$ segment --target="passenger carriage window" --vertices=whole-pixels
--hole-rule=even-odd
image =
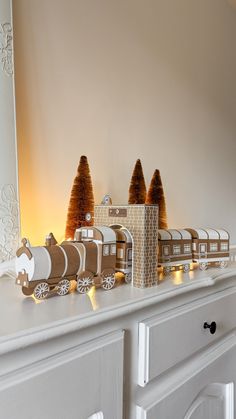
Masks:
[[[206,253],[206,244],[201,244],[200,247],[200,253]]]
[[[93,238],[93,231],[94,230],[90,229],[86,231],[88,231],[88,236],[89,238]]]
[[[87,237],[87,229],[82,229],[82,237]]]
[[[217,252],[218,250],[218,244],[216,243],[210,243],[210,251],[213,252]]]
[[[118,248],[117,251],[117,258],[119,259],[123,259],[124,255],[124,250],[122,248]]]
[[[116,255],[116,244],[115,246],[114,244],[110,246],[110,254],[112,255]]]
[[[104,245],[103,248],[103,256],[108,256],[109,254],[109,245]]]
[[[164,256],[168,256],[169,254],[169,246],[168,245],[164,245],[163,247],[162,245],[162,251]]]
[[[128,252],[128,260],[131,261],[132,259],[132,249],[129,249]]]
[[[173,245],[173,254],[175,255],[179,255],[180,253],[180,245]]]
[[[184,244],[184,253],[191,253],[191,244]]]
[[[223,243],[225,242],[221,243],[221,251],[228,251],[228,243],[227,242]]]

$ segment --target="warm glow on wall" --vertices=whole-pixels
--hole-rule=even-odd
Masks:
[[[43,196],[35,192],[34,197],[26,191],[27,185],[25,182],[20,189],[21,223],[21,237],[27,237],[32,245],[40,245],[44,244],[46,236],[52,231],[58,243],[62,242],[64,239],[65,222],[66,216],[66,211],[56,205],[53,199],[53,196],[46,187],[43,191]],[[41,197],[45,203],[39,202]],[[35,204],[38,200],[39,204]]]

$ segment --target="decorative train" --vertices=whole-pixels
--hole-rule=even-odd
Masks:
[[[108,227],[104,226],[101,227],[83,227],[77,230],[73,241],[64,241],[61,245],[57,245],[55,240],[50,240],[50,236],[46,241],[46,246],[31,247],[28,243],[26,239],[22,239],[23,246],[17,250],[16,265],[17,276],[16,283],[22,287],[22,291],[24,295],[29,296],[33,294],[37,299],[45,299],[52,291],[62,296],[67,294],[70,289],[70,281],[76,280],[77,284],[77,291],[80,293],[87,293],[93,285],[109,290],[114,287],[116,280],[115,273],[120,272],[124,274],[126,283],[131,282],[132,272],[132,239],[128,230],[119,226]]]
[[[16,264],[17,279],[16,283],[22,287],[23,294],[29,296],[33,294],[37,299],[46,298],[52,291],[60,295],[66,295],[70,289],[70,282],[74,279],[77,283],[77,292],[82,293],[87,293],[93,285],[108,290],[112,289],[116,282],[115,272],[122,272],[126,282],[130,284],[132,277],[132,258],[133,248],[131,235],[127,228],[118,225],[114,225],[110,227],[106,226],[83,227],[76,230],[74,241],[65,241],[58,246],[53,236],[48,237],[45,246],[31,247],[26,239],[22,239],[23,246],[17,251]],[[170,229],[160,230],[158,232],[158,266],[163,268],[164,275],[169,274],[172,270],[181,269],[185,272],[189,272],[191,263],[198,262],[200,270],[205,270],[211,264],[218,264],[220,268],[225,268],[229,259],[229,234],[223,229]]]
[[[174,229],[158,230],[158,263],[163,269],[164,276],[177,268],[187,272],[190,270],[190,263],[197,262],[201,270],[205,270],[212,263],[217,264],[221,268],[225,268],[229,259],[229,234],[225,230],[219,229],[184,229],[178,230]]]

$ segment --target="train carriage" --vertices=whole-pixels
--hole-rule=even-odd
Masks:
[[[81,293],[87,292],[92,285],[100,286],[107,290],[111,289],[115,285],[116,247],[116,234],[110,227],[104,226],[95,227],[91,226],[89,227],[83,227],[75,231],[75,242],[80,242],[84,245],[86,252],[84,273],[80,275],[77,281],[77,290]],[[93,249],[93,253],[91,253],[91,249]]]
[[[222,229],[190,229],[192,228],[186,230],[191,234],[192,238],[192,243],[193,261],[199,263],[199,269],[203,270],[207,269],[208,265],[212,263],[217,263],[220,268],[224,268],[229,260],[229,233]]]
[[[190,264],[192,261],[192,239],[191,235],[187,230],[181,229],[160,229],[158,232],[158,262],[159,266],[163,267],[163,272],[165,276],[177,267],[183,269],[184,272],[188,272],[190,269]]]

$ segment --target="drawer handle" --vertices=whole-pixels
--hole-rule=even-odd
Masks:
[[[205,328],[203,329],[210,329],[210,333],[213,334],[215,334],[217,326],[215,321],[211,322],[211,324],[209,324],[206,322],[205,322],[203,327]]]

